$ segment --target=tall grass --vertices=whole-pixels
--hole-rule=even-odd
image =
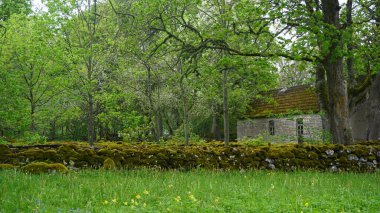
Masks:
[[[380,212],[380,173],[340,173],[296,172],[288,173],[282,172],[255,171],[243,172],[193,171],[189,172],[141,170],[133,171],[99,171],[89,170],[65,175],[55,174],[31,175],[12,170],[0,171],[0,212],[162,212],[322,212]]]

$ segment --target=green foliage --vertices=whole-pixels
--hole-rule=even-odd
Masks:
[[[264,142],[264,138],[263,136],[259,136],[255,138],[243,138],[238,141],[240,143],[245,144],[243,145],[254,146],[266,145],[269,143],[265,141]]]
[[[32,12],[31,2],[27,0],[3,0],[0,6],[0,131],[8,138],[21,138],[26,132],[28,143],[45,142],[44,136],[50,140],[85,140],[93,137],[98,140],[155,141],[170,138],[181,142],[184,138],[183,126],[189,126],[193,143],[202,139],[212,139],[210,132],[212,126],[222,133],[223,107],[223,89],[228,90],[228,107],[231,136],[235,134],[236,119],[246,116],[245,112],[252,99],[259,97],[260,92],[269,90],[281,85],[290,85],[314,82],[316,63],[326,56],[352,58],[357,75],[378,72],[379,60],[378,36],[379,28],[375,23],[376,17],[366,9],[375,10],[378,6],[372,1],[364,1],[357,5],[352,13],[354,24],[339,23],[344,27],[338,30],[324,21],[322,10],[317,9],[317,5],[300,4],[296,1],[257,2],[257,5],[245,0],[233,1],[182,1],[178,0],[104,1],[89,5],[84,2],[53,0],[43,1],[48,11]],[[343,48],[331,49],[336,42],[343,42]],[[222,72],[228,70],[227,82],[223,83]],[[346,10],[341,10],[340,17],[347,17]],[[279,56],[300,61],[280,60]],[[349,51],[349,43],[356,47]]]
[[[6,144],[4,145],[8,144],[8,140],[7,142],[6,139],[4,137],[0,136],[0,144]]]
[[[47,139],[46,136],[41,135],[38,133],[32,133],[28,131],[24,133],[24,137],[22,138],[22,142],[23,141],[28,144],[42,144],[46,143]]]

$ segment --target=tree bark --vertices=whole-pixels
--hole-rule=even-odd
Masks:
[[[36,129],[35,117],[35,113],[36,107],[34,103],[34,99],[32,97],[31,99],[31,114],[30,112],[31,121],[30,130],[32,134],[34,134]]]
[[[319,104],[321,113],[322,127],[322,141],[325,142],[326,140],[326,134],[330,133],[330,128],[328,116],[328,94],[326,80],[326,74],[324,69],[322,65],[318,64],[316,67],[316,92],[318,96]]]
[[[90,146],[93,146],[96,138],[95,131],[95,126],[94,109],[94,103],[92,94],[89,94],[88,97],[89,98],[88,103],[88,142]]]
[[[187,106],[187,102],[185,94],[185,91],[183,79],[182,77],[180,81],[181,95],[182,99],[183,117],[184,134],[185,138],[185,145],[189,145],[189,132],[188,115]]]
[[[219,123],[219,113],[218,113],[214,111],[212,115],[212,122],[211,133],[214,140],[220,141],[221,139],[221,131]]]
[[[369,101],[370,99],[369,112],[370,118],[369,122],[368,135],[368,140],[380,140],[380,71],[379,71],[370,89],[370,94]]]
[[[347,28],[349,35],[348,43],[347,44],[348,56],[346,60],[347,71],[348,75],[348,88],[353,88],[355,85],[355,75],[354,64],[353,51],[354,47],[352,39],[353,31],[353,30],[351,27],[353,21],[352,20],[352,0],[348,0],[346,6],[346,20]]]
[[[223,71],[223,106],[224,124],[224,141],[225,145],[228,145],[229,143],[229,120],[228,101],[228,69],[224,68]]]
[[[324,22],[328,25],[324,32],[327,42],[330,42],[329,50],[326,54],[325,52],[322,61],[323,68],[325,69],[327,76],[327,81],[329,93],[329,110],[328,112],[331,131],[333,138],[333,142],[336,144],[350,144],[353,142],[352,131],[349,116],[347,89],[345,84],[343,72],[343,56],[340,52],[343,48],[342,36],[340,31],[339,14],[340,7],[338,0],[322,0],[322,7],[324,18]]]

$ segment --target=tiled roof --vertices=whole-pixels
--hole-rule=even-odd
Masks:
[[[268,100],[254,101],[251,106],[253,108],[248,112],[248,116],[252,118],[259,117],[268,117],[272,115],[284,114],[288,114],[296,112],[303,113],[314,113],[319,112],[319,105],[317,95],[315,91],[315,88],[309,85],[302,85],[298,86],[270,91],[264,96],[268,97]]]

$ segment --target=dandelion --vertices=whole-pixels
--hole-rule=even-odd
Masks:
[[[306,207],[310,206],[309,205],[309,203],[307,202],[303,205]]]
[[[136,197],[136,199],[140,199],[142,197],[138,194],[134,197]]]
[[[178,197],[174,198],[176,202],[180,202],[181,201],[181,197],[180,196],[176,196]]]
[[[128,206],[128,202],[126,201],[122,203],[126,206]]]
[[[117,199],[112,199],[112,203],[117,203]]]
[[[108,203],[107,199],[106,201],[105,199],[103,202],[103,205],[107,205]]]
[[[215,204],[216,203],[219,203],[219,199],[221,198],[217,197],[214,199]]]
[[[194,196],[195,195],[189,194],[189,199],[194,202],[198,201],[197,200]]]
[[[149,195],[149,191],[145,190],[144,190],[143,194],[145,195]]]

